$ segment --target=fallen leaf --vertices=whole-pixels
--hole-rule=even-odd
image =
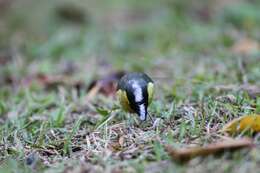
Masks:
[[[244,148],[250,148],[254,146],[253,144],[253,140],[249,138],[242,138],[240,139],[232,139],[221,141],[207,145],[208,146],[200,147],[187,148],[179,149],[175,149],[171,146],[167,145],[166,147],[165,145],[165,149],[169,155],[172,159],[172,160],[180,162],[186,162],[196,157],[203,156],[205,156],[204,157],[209,155],[218,154],[225,151],[231,151]]]
[[[255,99],[256,98],[259,96],[260,96],[260,87],[256,85],[243,85],[242,84],[241,89],[247,92],[250,97]]]
[[[51,89],[56,88],[59,86],[61,86],[74,87],[78,89],[78,88],[82,87],[83,83],[81,81],[75,80],[67,76],[61,75],[48,75],[39,73],[35,75],[26,77],[27,78],[22,79],[21,84],[24,86],[29,86],[33,83],[37,83],[41,86],[42,86],[47,89]]]
[[[246,55],[254,52],[255,51],[259,50],[259,43],[256,41],[248,38],[244,38],[240,40],[233,45],[231,49],[233,53],[239,54],[243,54]]]
[[[254,99],[258,97],[259,95],[260,97],[260,87],[256,85],[250,84],[238,85],[234,85],[230,84],[232,85],[218,85],[213,87],[215,90],[220,91],[243,91],[247,93],[249,97],[254,98]]]
[[[255,114],[251,115],[246,115],[239,118],[233,120],[223,127],[222,131],[227,132],[231,134],[237,133],[238,132],[242,132],[248,130],[252,132],[260,132],[260,115],[256,115]]]
[[[98,80],[94,80],[90,85],[88,89],[87,100],[91,100],[92,99],[99,93],[106,95],[106,96],[113,95],[116,93],[117,87],[117,83],[120,78],[126,73],[122,71],[120,71],[108,75],[104,77],[103,78]]]

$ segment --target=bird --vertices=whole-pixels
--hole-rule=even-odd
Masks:
[[[145,73],[137,72],[132,72],[124,75],[119,81],[117,87],[117,92],[116,94],[121,105],[123,109],[127,112],[132,113],[136,113],[139,117],[141,121],[145,121],[148,115],[150,116],[147,110],[148,106],[151,104],[154,94],[154,83],[152,79],[147,75]],[[151,117],[150,118],[153,120]]]

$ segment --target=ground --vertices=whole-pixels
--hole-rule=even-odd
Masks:
[[[225,0],[217,1],[172,1],[168,0],[158,1],[121,1],[117,0],[103,1],[52,1],[14,0],[12,1],[0,1],[0,114],[0,172],[144,172],[257,172],[260,168],[260,135],[253,133],[246,134],[242,133],[229,136],[221,131],[222,127],[231,120],[242,115],[260,112],[260,99],[259,95],[260,77],[259,43],[260,39],[260,3],[256,1]],[[125,113],[120,107],[113,90],[114,85],[94,85],[93,81],[103,79],[110,81],[116,74],[125,73],[131,71],[143,71],[155,81],[155,97],[148,110],[157,123],[154,127],[151,120],[141,123],[136,115]],[[246,149],[209,156],[204,158],[198,157],[184,164],[173,161],[163,147],[167,144],[177,148],[206,145],[227,138],[239,138],[246,135],[254,140],[255,146],[252,150]],[[111,120],[105,121],[112,116]]]

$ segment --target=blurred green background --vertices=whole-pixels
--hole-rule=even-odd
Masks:
[[[138,70],[146,70],[159,64],[161,60],[166,58],[181,61],[180,59],[186,58],[191,64],[201,57],[217,58],[230,58],[230,48],[239,40],[245,38],[250,38],[257,42],[260,38],[259,29],[260,18],[259,5],[258,1],[223,0],[201,1],[180,1],[176,0],[148,1],[121,1],[117,0],[105,1],[57,1],[43,1],[23,0],[19,1],[11,0],[9,1],[1,0],[1,21],[0,44],[1,52],[17,50],[21,53],[23,58],[29,61],[37,61],[41,62],[67,60],[80,61],[85,64],[89,59],[94,58],[101,62],[105,63],[112,64],[115,69]],[[172,68],[182,62],[170,62]],[[48,68],[52,70],[56,68]]]
[[[154,0],[150,1],[121,1],[117,0],[103,1],[93,1],[89,0],[79,1],[43,1],[23,0],[19,1],[11,0],[9,1],[1,0],[1,21],[0,44],[1,52],[6,52],[10,53],[13,49],[17,50],[25,61],[36,61],[44,63],[38,68],[44,70],[44,64],[48,63],[53,64],[47,61],[56,61],[70,60],[81,63],[86,63],[94,58],[101,64],[110,64],[114,69],[137,70],[149,70],[167,59],[170,72],[172,68],[178,67],[186,57],[188,69],[197,67],[188,67],[201,58],[215,60],[213,59],[230,58],[234,56],[231,50],[235,43],[242,39],[248,39],[252,40],[258,44],[259,39],[259,25],[260,21],[259,2],[252,0],[245,1],[235,0],[190,1],[166,0],[158,1]],[[182,69],[178,69],[173,72],[179,75],[184,74]],[[172,71],[171,73],[161,77],[172,77]],[[47,71],[57,69],[49,67]],[[248,50],[251,56],[252,50]],[[254,55],[258,51],[253,51]],[[177,72],[181,70],[180,74]]]

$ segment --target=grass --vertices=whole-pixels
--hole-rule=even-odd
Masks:
[[[241,89],[242,85],[259,86],[260,73],[259,44],[259,21],[258,2],[231,2],[227,4],[209,2],[169,1],[136,2],[112,0],[106,3],[87,1],[66,1],[36,2],[28,0],[14,3],[9,11],[6,11],[0,24],[6,27],[0,34],[0,154],[1,172],[143,172],[254,172],[260,168],[259,134],[246,134],[254,139],[256,146],[252,151],[242,150],[232,153],[226,152],[222,155],[203,158],[196,158],[184,165],[171,161],[162,144],[169,144],[177,147],[202,146],[220,139],[224,135],[218,131],[229,121],[241,115],[260,112],[260,99],[258,94],[245,88]],[[156,91],[154,100],[148,111],[159,123],[153,128],[150,121],[140,123],[137,116],[127,114],[121,110],[114,96],[107,97],[99,93],[90,100],[86,100],[87,88],[94,79],[101,78],[117,70],[130,71],[144,71],[155,81]],[[250,42],[246,52],[234,51],[234,47],[242,38],[248,38]],[[72,17],[78,10],[85,20],[78,21]],[[253,42],[258,42],[258,50],[254,50],[249,46]],[[55,82],[44,82],[40,74]],[[66,15],[71,8],[77,9],[72,14]],[[115,117],[109,121],[105,121],[110,115]],[[61,7],[66,13],[59,13]],[[238,134],[234,138],[246,135]],[[39,17],[38,12],[44,14]]]

